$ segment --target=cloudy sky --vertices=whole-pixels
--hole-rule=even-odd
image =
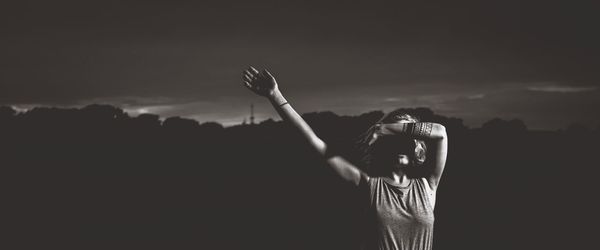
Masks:
[[[102,102],[121,107],[133,116],[146,112],[158,114],[164,117],[180,116],[230,125],[239,123],[248,116],[250,104],[254,102],[257,120],[278,117],[266,101],[252,94],[240,83],[241,72],[249,65],[269,69],[277,78],[283,93],[300,113],[331,110],[339,114],[354,115],[373,110],[389,111],[401,107],[429,107],[439,114],[462,118],[468,126],[477,127],[493,117],[523,119],[530,128],[557,129],[577,121],[594,128],[600,124],[600,74],[600,40],[598,7],[591,1],[468,1],[464,0],[444,1],[332,1],[230,0],[208,1],[15,1],[0,8],[0,104],[23,108],[38,106],[72,107]]]

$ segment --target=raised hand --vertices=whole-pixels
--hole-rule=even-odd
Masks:
[[[268,97],[274,94],[278,90],[278,86],[276,80],[270,72],[265,69],[260,72],[253,67],[251,66],[246,70],[243,73],[242,79],[245,86],[258,95]]]

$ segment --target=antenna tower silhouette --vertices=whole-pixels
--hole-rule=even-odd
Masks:
[[[250,120],[250,124],[253,125],[255,124],[254,110],[254,106],[255,105],[251,104],[251,109]]]

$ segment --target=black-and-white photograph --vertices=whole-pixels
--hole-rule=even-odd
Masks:
[[[4,2],[0,8],[0,146],[2,249],[115,249],[316,250],[345,249],[368,250],[594,249],[600,207],[596,201],[600,132],[600,7],[595,1],[524,0],[486,1],[465,0],[443,1],[372,0],[368,1],[167,0],[24,0]]]

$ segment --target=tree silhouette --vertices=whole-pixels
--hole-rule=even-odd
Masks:
[[[481,126],[484,131],[488,131],[497,133],[524,132],[528,129],[527,128],[525,124],[522,120],[516,119],[514,119],[509,121],[503,120],[499,118],[495,118],[485,123]]]
[[[270,119],[254,125],[223,126],[215,122],[199,123],[195,120],[179,117],[162,118],[154,114],[141,114],[133,118],[116,106],[92,104],[78,109],[38,107],[20,113],[11,107],[0,107],[0,149],[3,155],[0,167],[9,179],[6,190],[13,195],[3,200],[8,215],[19,219],[5,224],[10,228],[37,228],[39,231],[25,230],[28,238],[62,239],[60,235],[76,235],[77,239],[97,244],[131,240],[133,248],[169,248],[159,242],[176,242],[186,248],[209,248],[218,244],[220,249],[301,249],[355,249],[361,237],[359,219],[362,215],[356,191],[339,180],[323,166],[323,162],[287,123]],[[450,147],[445,175],[440,185],[436,210],[436,249],[557,249],[585,243],[580,236],[592,236],[593,231],[576,235],[560,228],[580,228],[579,221],[591,221],[600,207],[592,202],[596,171],[592,157],[600,153],[596,143],[599,136],[598,128],[591,130],[580,124],[572,124],[564,131],[529,131],[522,120],[493,119],[474,129],[466,127],[459,118],[441,116],[426,108],[395,110],[412,114],[423,120],[443,123],[448,130]],[[322,138],[350,161],[364,168],[353,145],[358,137],[385,114],[379,110],[353,116],[343,116],[328,111],[307,113],[302,115]],[[556,214],[570,214],[568,219],[553,219],[551,227],[546,227],[548,218],[557,218]],[[232,230],[245,233],[232,239]]]

